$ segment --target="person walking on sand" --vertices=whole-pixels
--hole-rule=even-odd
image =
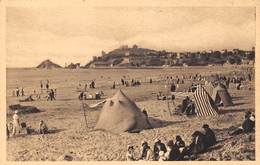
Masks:
[[[18,113],[18,111],[17,109],[14,113],[13,118],[13,125],[12,136],[14,136],[20,132],[20,121]]]

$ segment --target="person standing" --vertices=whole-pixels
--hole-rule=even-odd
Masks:
[[[87,90],[87,86],[88,88],[87,82],[84,87],[84,91],[86,92]]]
[[[113,83],[112,89],[115,89],[116,83],[115,85],[115,80]]]
[[[49,88],[49,82],[47,82],[46,87],[47,91]]]
[[[24,88],[22,86],[21,91],[21,95],[24,96],[25,96],[24,92]]]
[[[14,136],[20,132],[20,121],[18,113],[18,111],[17,109],[14,113],[13,118],[13,127],[12,136]]]
[[[41,93],[42,93],[43,88],[43,84],[41,79],[40,83]]]
[[[15,91],[16,91],[16,95],[18,98],[19,94],[19,88],[17,87]]]

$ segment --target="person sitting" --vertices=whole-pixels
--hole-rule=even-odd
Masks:
[[[185,114],[188,116],[196,114],[195,113],[195,105],[190,99],[190,102],[189,102],[185,111]]]
[[[145,159],[146,161],[150,161],[153,160],[153,153],[150,147],[151,146],[147,146],[146,158]]]
[[[255,117],[256,116],[252,115],[246,119],[243,123],[242,126],[243,130],[245,133],[249,133],[253,131],[255,127]]]
[[[245,119],[249,118],[252,114],[252,112],[248,111],[246,111],[245,114]]]
[[[205,135],[203,134],[199,131],[195,131],[192,135],[192,143],[189,145],[188,156],[192,157],[193,155],[196,159],[197,155],[198,154],[204,151],[205,149]]]
[[[254,131],[255,125],[255,116],[253,115],[247,115],[246,113],[245,118],[244,122],[243,120],[242,126],[241,126],[237,128],[232,131],[229,132],[229,135],[237,135],[243,133],[249,133]]]
[[[18,100],[21,102],[27,102],[34,101],[34,98],[33,100],[32,95],[31,95],[26,98],[22,100]]]
[[[160,91],[157,95],[157,100],[166,100],[166,96],[161,92]]]
[[[159,156],[158,161],[166,161],[167,159],[165,156],[165,152],[163,151],[159,151]]]
[[[42,119],[39,124],[39,132],[40,134],[44,134],[48,133],[48,128],[44,121]]]
[[[178,148],[173,142],[173,140],[170,140],[167,144],[167,151],[165,155],[167,159],[167,161],[172,161],[181,159],[180,158],[180,152]]]
[[[176,138],[175,144],[180,150],[180,148],[184,148],[185,147],[185,143],[179,135],[177,135]]]
[[[78,96],[79,100],[83,100],[84,92],[82,92],[84,91],[80,92],[79,97]]]
[[[174,144],[178,149],[180,153],[180,155],[179,159],[182,160],[185,154],[185,143],[179,135],[177,135],[176,138],[175,144]]]
[[[148,147],[148,143],[145,141],[143,141],[141,145],[141,153],[140,158],[141,160],[145,160],[147,156],[147,152],[148,148],[146,147]]]
[[[184,113],[190,101],[189,97],[187,95],[186,98],[182,101],[182,105],[181,112]]]
[[[217,141],[216,142],[216,137],[214,132],[210,129],[208,124],[204,124],[202,128],[205,130],[205,146],[206,148],[211,146],[215,145]]]
[[[135,161],[134,148],[134,146],[130,145],[127,146],[126,160],[129,161]]]
[[[101,94],[97,92],[95,95],[95,99],[97,100],[101,99]]]
[[[158,160],[159,158],[159,152],[162,151],[165,153],[167,152],[167,151],[166,147],[164,143],[162,143],[160,139],[155,139],[154,148],[153,152],[154,150],[154,156],[155,160]]]
[[[170,90],[171,92],[175,92],[176,90],[176,86],[173,82],[171,85],[171,89]]]

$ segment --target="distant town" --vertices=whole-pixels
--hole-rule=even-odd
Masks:
[[[130,67],[158,67],[187,66],[203,66],[226,65],[242,65],[240,64],[249,65],[254,65],[255,57],[255,49],[253,46],[251,50],[244,51],[246,50],[235,49],[229,50],[225,49],[220,51],[218,50],[201,51],[195,52],[170,52],[163,50],[159,51],[145,48],[141,48],[136,45],[129,47],[128,45],[124,45],[119,48],[113,50],[107,53],[102,51],[100,56],[93,56],[93,59],[85,65],[81,67],[80,63],[75,63],[65,64],[65,68],[71,69],[82,68],[91,68]],[[63,68],[49,60],[46,60],[36,67],[39,68]]]

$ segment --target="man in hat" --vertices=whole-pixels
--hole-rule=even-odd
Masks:
[[[13,127],[12,136],[14,136],[20,132],[20,122],[18,112],[18,110],[15,110],[13,117]]]
[[[202,128],[204,129],[205,133],[205,146],[206,148],[214,145],[215,143],[216,145],[216,137],[214,132],[210,129],[208,124],[204,124]]]

